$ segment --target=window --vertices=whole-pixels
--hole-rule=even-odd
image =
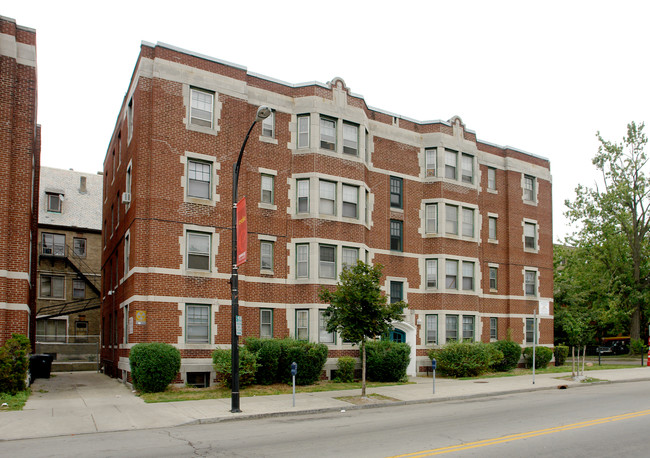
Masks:
[[[427,204],[425,208],[425,233],[438,233],[438,222],[437,215],[438,205],[434,203],[435,204]]]
[[[437,159],[437,148],[431,148],[425,150],[425,177],[436,177]]]
[[[82,257],[86,257],[86,239],[84,238],[73,238],[73,251],[76,256]]]
[[[357,125],[349,123],[343,122],[343,153],[358,156],[359,136],[359,129]]]
[[[320,147],[332,151],[336,151],[336,121],[332,119],[321,117],[320,120]]]
[[[494,341],[498,340],[498,318],[494,317],[490,317],[490,341]]]
[[[426,288],[437,288],[438,272],[438,263],[437,259],[430,259],[426,261]]]
[[[274,204],[274,177],[271,175],[261,174],[261,202],[270,204]]]
[[[496,169],[492,167],[488,167],[487,170],[487,188],[490,190],[496,190]]]
[[[115,210],[113,205],[111,205],[111,237],[114,235],[115,231]]]
[[[118,154],[118,164],[121,164],[122,160],[121,161],[122,151],[122,147],[121,132],[122,131],[118,132],[117,142]]]
[[[275,112],[273,110],[270,115],[262,121],[262,136],[272,138],[274,138]]]
[[[491,240],[497,240],[497,218],[495,217],[490,217],[492,216],[488,217],[488,239]]]
[[[523,185],[524,189],[523,200],[531,202],[535,202],[535,178],[528,175],[524,175],[524,183]]]
[[[53,342],[66,342],[67,321],[63,319],[40,319],[36,321],[36,332],[38,341]]]
[[[398,302],[403,300],[403,283],[398,281],[390,281],[390,303]]]
[[[186,372],[186,380],[185,384],[190,387],[199,388],[206,388],[210,386],[210,372]]]
[[[295,320],[296,322],[296,340],[309,340],[309,310],[303,310],[296,310]]]
[[[463,329],[463,340],[467,340],[474,341],[474,316],[463,316],[462,320],[464,321],[462,325]]]
[[[266,270],[273,270],[273,242],[267,241],[260,241],[260,249],[261,269]]]
[[[532,223],[527,223],[527,221],[524,225],[524,245],[526,249],[530,249],[535,250],[536,248],[536,224]]]
[[[342,213],[344,217],[358,218],[358,204],[359,188],[355,186],[345,185],[345,183],[342,187],[342,194],[343,202]]]
[[[307,213],[310,211],[309,206],[309,180],[307,179],[297,180],[297,202],[298,200],[297,211],[299,213]]]
[[[461,169],[461,181],[464,183],[473,183],[474,179],[474,175],[473,156],[465,154],[462,154],[461,161],[462,168]]]
[[[342,250],[342,265],[343,267],[347,266],[352,267],[356,265],[359,258],[359,249],[355,248],[343,247]]]
[[[65,256],[65,234],[42,233],[42,254],[48,255],[59,256]]]
[[[127,233],[124,238],[124,275],[125,277],[128,273],[130,268],[130,235],[131,234]]]
[[[458,289],[457,281],[458,275],[458,261],[454,260],[446,260],[446,280],[445,285],[446,289]]]
[[[458,341],[458,315],[446,315],[445,319],[446,323],[446,330],[445,328],[446,336],[446,342],[453,341]]]
[[[61,207],[62,195],[57,193],[46,193],[47,201],[47,211],[57,213],[61,213]]]
[[[457,167],[458,153],[452,150],[446,149],[445,152],[445,178],[455,180],[457,179]]]
[[[188,196],[206,199],[210,199],[211,168],[211,164],[192,160],[188,160]]]
[[[403,183],[402,179],[397,177],[390,177],[390,207],[395,208],[403,208],[403,201],[402,197]]]
[[[535,343],[535,322],[534,318],[526,318],[526,342],[527,344],[531,344]]]
[[[463,276],[462,281],[462,289],[466,291],[474,291],[474,262],[462,262],[462,271]]]
[[[212,93],[196,89],[191,89],[190,124],[205,127],[212,128],[213,118],[213,112],[214,94]]]
[[[402,251],[403,247],[403,242],[402,221],[394,220],[390,220],[390,249],[396,251]]]
[[[525,270],[525,292],[526,296],[536,296],[537,284],[537,272],[535,271]]]
[[[130,164],[127,168],[126,175],[125,192],[131,195],[131,189],[132,167]],[[128,202],[127,205],[128,207]]]
[[[446,214],[445,227],[445,231],[447,234],[456,235],[458,234],[458,206],[446,204],[445,207]]]
[[[301,244],[296,246],[296,278],[307,278],[309,275],[309,244]]]
[[[81,299],[85,298],[85,283],[83,280],[79,279],[73,279],[73,299]]]
[[[297,148],[308,148],[310,144],[310,115],[302,115],[297,117],[298,125],[298,141]]]
[[[425,321],[426,326],[425,330],[426,336],[426,344],[437,344],[438,342],[437,338],[438,326],[438,316],[434,314],[429,314],[431,315],[426,315],[426,323]]]
[[[498,283],[497,282],[498,272],[498,268],[496,267],[489,267],[489,286],[490,290],[497,290]]]
[[[464,208],[462,210],[462,219],[463,217],[462,226],[462,236],[467,237],[474,237],[474,209]]]
[[[329,278],[333,279],[336,278],[336,247],[329,245],[319,245],[319,276],[322,278]]]
[[[133,134],[133,99],[130,99],[127,106],[127,144],[130,144]]]
[[[324,310],[319,310],[319,342],[324,343],[335,343],[335,336],[334,332],[327,332],[327,328],[328,320],[326,316]]]
[[[64,283],[65,277],[61,276],[45,275],[41,275],[41,284],[40,297],[49,298],[64,298]]]
[[[336,183],[327,181],[320,180],[319,183],[319,211],[321,214],[332,215],[336,215]]]
[[[273,338],[273,309],[260,309],[260,338],[269,338],[267,339]]]
[[[209,335],[210,335],[210,305],[192,305],[188,304],[186,307],[186,342],[191,343],[210,343]]]
[[[187,265],[189,269],[192,269],[209,271],[211,266],[210,257],[210,250],[211,238],[210,234],[192,232],[188,232],[187,237]]]

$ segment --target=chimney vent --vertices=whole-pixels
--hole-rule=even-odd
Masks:
[[[86,181],[86,177],[85,176],[81,176],[80,179],[80,192],[82,193],[86,193],[87,191]]]

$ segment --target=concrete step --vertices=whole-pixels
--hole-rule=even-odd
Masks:
[[[52,365],[51,372],[63,372],[86,371],[98,371],[98,362],[80,361],[53,361]]]

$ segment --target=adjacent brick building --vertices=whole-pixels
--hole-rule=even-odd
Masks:
[[[369,107],[361,96],[353,94],[339,77],[328,83],[291,84],[248,72],[244,67],[165,45],[143,44],[104,162],[102,326],[103,330],[102,362],[106,373],[128,378],[128,352],[133,343],[159,341],[173,343],[182,353],[181,381],[200,384],[211,379],[211,351],[230,344],[231,194],[232,166],[259,105],[268,105],[274,114],[254,129],[246,148],[239,183],[239,197],[246,197],[248,213],[248,261],[240,267],[240,314],[243,318],[243,336],[300,338],[327,343],[331,351],[326,369],[333,369],[338,355],[357,355],[357,348],[324,330],[318,293],[323,285],[333,286],[343,266],[358,259],[385,265],[383,286],[388,296],[408,302],[403,321],[395,323],[391,338],[409,343],[412,349],[411,375],[430,365],[426,351],[455,339],[490,341],[508,336],[525,346],[532,343],[534,309],[552,310],[552,241],[550,161],[528,153],[478,140],[460,119],[421,122]],[[539,343],[553,344],[553,318],[546,314],[540,320]]]
[[[40,186],[38,249],[38,284],[36,337],[39,342],[98,342],[100,331],[99,309],[100,305],[102,239],[101,235],[103,182],[101,175],[46,167],[41,167]]]
[[[17,25],[15,20],[0,16],[0,322],[0,346],[15,332],[34,337],[33,325],[36,263],[38,188],[40,157],[40,128],[37,124],[36,30]]]

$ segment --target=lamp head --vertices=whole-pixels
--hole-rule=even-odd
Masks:
[[[269,117],[271,113],[271,109],[267,106],[263,105],[258,108],[255,121],[257,122],[261,120],[265,119]]]

